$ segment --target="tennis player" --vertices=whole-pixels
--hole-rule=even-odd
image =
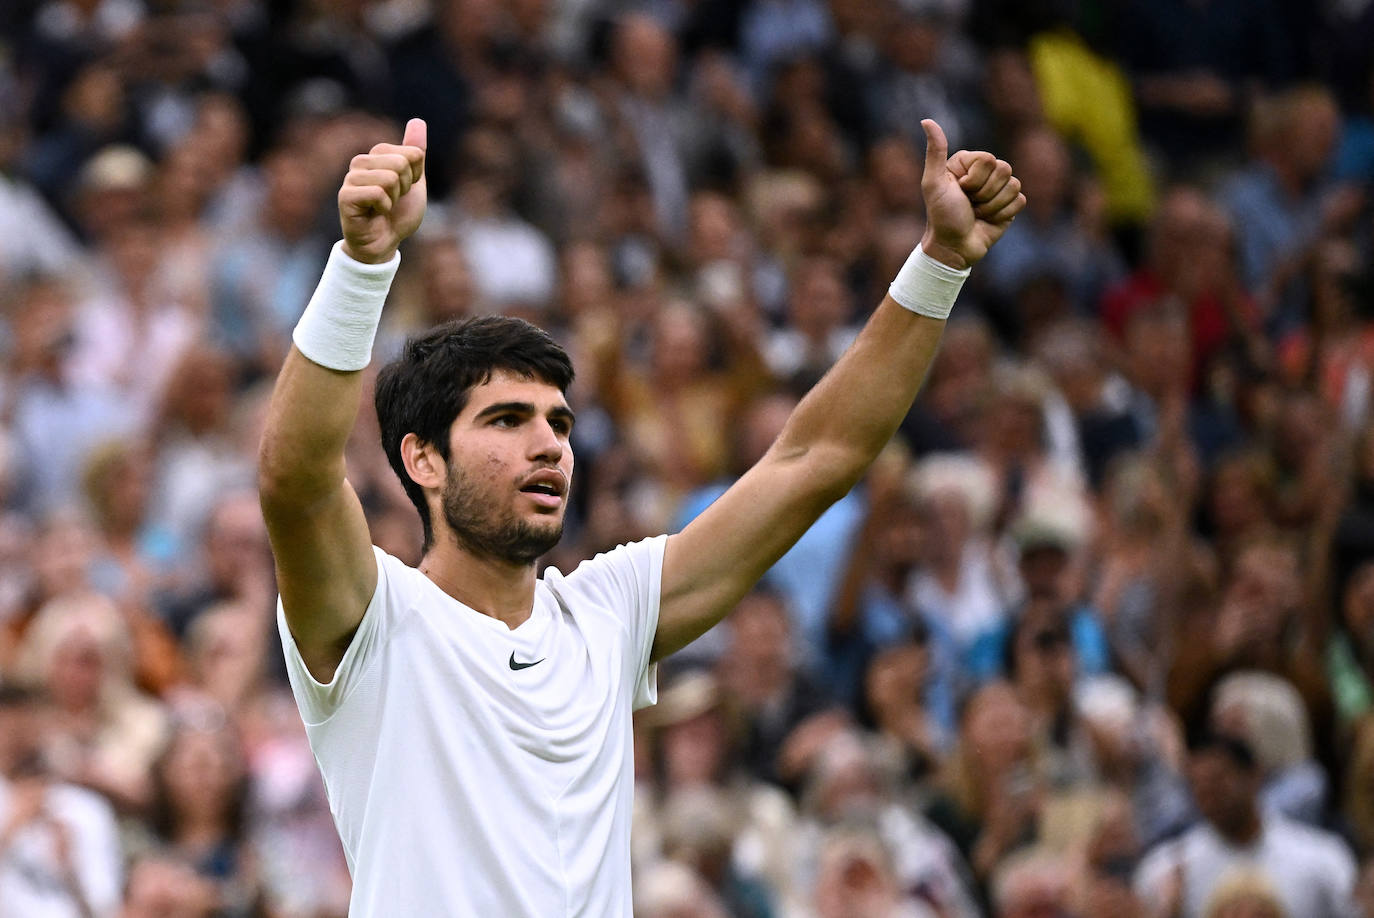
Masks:
[[[968,270],[1000,236],[1026,202],[1008,164],[983,151],[947,155],[946,138],[934,121],[923,122],[928,144],[922,185],[928,216],[925,236],[852,346],[800,404],[765,457],[683,531],[619,547],[564,573],[536,574],[536,561],[560,538],[574,467],[570,438],[575,417],[564,397],[574,372],[566,353],[540,329],[518,320],[492,317],[445,324],[408,342],[401,357],[380,371],[375,396],[384,450],[423,520],[426,550],[417,569],[371,546],[364,513],[346,477],[344,458],[382,305],[399,260],[398,246],[419,227],[426,207],[424,122],[412,120],[400,145],[380,144],[354,158],[338,195],[342,231],[276,383],[260,455],[261,499],[274,551],[280,593],[279,626],[291,680],[353,876],[352,918],[455,916],[630,918],[631,711],[655,702],[655,663],[715,625],[828,506],[856,484],[910,407],[935,353],[942,329]]]

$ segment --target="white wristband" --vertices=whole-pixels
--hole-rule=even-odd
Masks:
[[[943,320],[948,318],[963,284],[970,274],[970,268],[956,269],[944,264],[925,254],[919,244],[909,257],[890,286],[889,295],[901,306],[917,314]]]
[[[359,371],[368,365],[382,309],[400,260],[399,251],[387,262],[379,264],[365,264],[344,253],[341,240],[333,247],[319,283],[292,335],[296,347],[311,361],[327,368],[344,371]]]

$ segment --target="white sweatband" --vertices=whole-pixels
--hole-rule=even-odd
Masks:
[[[388,262],[377,264],[359,262],[344,252],[342,240],[333,247],[319,283],[292,335],[296,347],[312,362],[328,368],[343,371],[359,371],[368,365],[383,306],[399,264],[399,250]]]
[[[906,309],[923,316],[944,320],[949,316],[962,286],[970,273],[970,268],[955,269],[925,254],[919,244],[909,257],[890,286],[889,293],[893,300]]]

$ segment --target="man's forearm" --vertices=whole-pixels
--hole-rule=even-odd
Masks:
[[[362,383],[360,370],[368,364],[380,314],[398,263],[393,249],[384,262],[361,262],[344,242],[334,247],[320,282],[293,334],[293,345],[275,384],[260,456],[260,485],[265,498],[282,498],[307,505],[331,493],[344,478],[344,446],[355,423]]]
[[[896,431],[915,398],[937,351],[945,321],[912,313],[886,296],[851,346],[796,408],[779,438],[776,448],[784,454],[808,453],[820,458],[815,472],[827,478],[819,484],[833,484],[841,493],[854,485]]]
[[[259,486],[264,498],[308,505],[333,492],[344,477],[344,449],[355,422],[362,386],[362,373],[333,370],[314,364],[293,346],[278,376],[271,399],[259,455]]]

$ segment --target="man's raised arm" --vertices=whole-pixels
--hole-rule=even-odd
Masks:
[[[960,152],[948,159],[945,135],[934,121],[922,121],[928,141],[922,184],[928,220],[924,238],[854,343],[798,406],[768,453],[717,501],[679,533],[669,538],[665,549],[659,621],[652,654],[657,660],[686,645],[724,617],[774,562],[786,552],[827,507],[853,487],[896,430],[911,405],[933,359],[949,311],[968,268],[982,258],[1026,203],[1010,165],[985,152]]]
[[[272,545],[285,617],[303,659],[316,679],[329,682],[365,612],[378,579],[368,528],[358,498],[345,478],[344,447],[355,422],[362,386],[361,371],[368,363],[379,314],[397,264],[399,244],[419,227],[427,204],[424,171],[426,125],[418,119],[408,123],[402,145],[380,144],[353,159],[337,198],[344,239],[335,246],[319,286],[293,336],[294,342],[275,384],[259,456],[259,494]]]

